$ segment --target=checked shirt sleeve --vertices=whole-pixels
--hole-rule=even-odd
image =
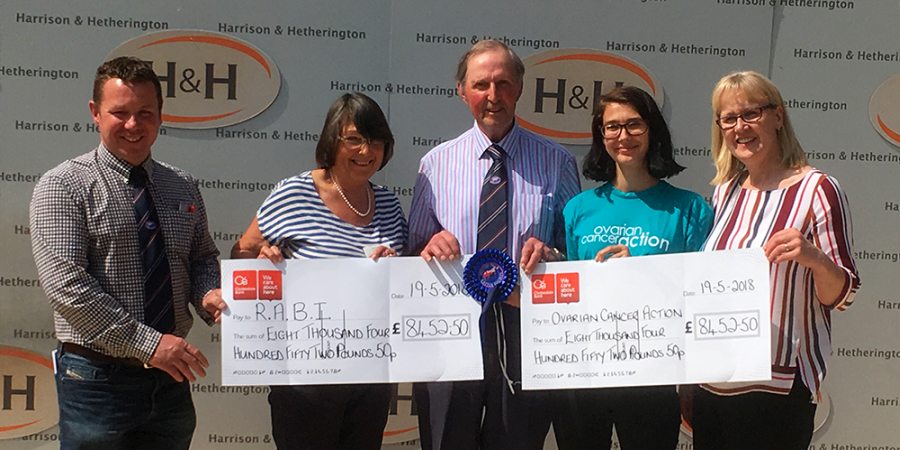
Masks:
[[[42,286],[56,315],[57,330],[60,338],[99,349],[112,357],[137,358],[145,362],[149,360],[161,337],[160,333],[142,324],[129,314],[118,301],[103,290],[99,282],[88,270],[89,248],[91,244],[86,222],[88,213],[82,196],[78,195],[63,176],[45,175],[38,183],[34,191],[30,211],[30,224],[33,254]]]
[[[202,307],[202,299],[209,291],[220,287],[220,268],[218,258],[219,253],[211,236],[208,229],[208,221],[204,202],[197,186],[193,183],[192,194],[195,198],[198,206],[199,219],[195,227],[190,256],[190,273],[192,293],[191,300],[199,317],[203,319],[208,325],[212,325],[216,322]]]

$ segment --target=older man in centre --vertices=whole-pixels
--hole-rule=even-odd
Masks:
[[[458,93],[474,117],[475,125],[459,136],[432,149],[421,161],[410,212],[410,248],[427,260],[450,260],[485,249],[498,249],[506,252],[529,273],[538,262],[558,259],[565,244],[562,210],[567,201],[581,191],[574,157],[558,144],[522,129],[515,119],[516,106],[523,89],[524,66],[520,58],[501,41],[485,40],[477,43],[460,59],[456,76]],[[484,380],[474,381],[418,384],[414,386],[423,450],[501,449],[520,450],[541,449],[549,427],[550,413],[548,394],[522,391],[518,296],[517,290],[506,301],[492,305],[486,312],[482,334]]]

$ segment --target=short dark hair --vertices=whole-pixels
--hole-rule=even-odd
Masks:
[[[163,102],[163,98],[159,79],[155,73],[150,62],[141,60],[137,58],[128,56],[122,56],[107,61],[100,65],[97,70],[94,81],[92,98],[94,103],[99,105],[102,100],[102,92],[104,84],[111,79],[120,79],[124,82],[129,83],[135,83],[148,82],[152,83],[155,89],[158,102],[159,110],[162,110]]]
[[[379,169],[384,168],[393,155],[394,138],[382,109],[374,100],[362,93],[356,92],[343,94],[329,108],[316,148],[316,160],[319,167],[327,169],[334,165],[341,135],[345,126],[351,124],[355,125],[360,135],[369,140],[380,140],[385,143],[383,160]]]
[[[673,157],[673,147],[669,130],[660,110],[653,97],[642,89],[632,86],[621,86],[600,97],[596,104],[592,121],[592,146],[583,163],[583,173],[586,178],[598,181],[608,182],[614,180],[616,175],[616,164],[606,150],[602,130],[605,107],[612,103],[628,105],[636,110],[644,121],[648,123],[649,145],[646,160],[649,173],[657,179],[668,178],[681,172],[685,168],[676,163]]]
[[[467,64],[471,58],[480,54],[490,51],[498,51],[505,52],[507,57],[507,62],[516,80],[521,84],[523,81],[525,70],[524,64],[518,55],[507,45],[501,41],[489,39],[479,41],[470,48],[460,59],[458,63],[456,77],[457,83],[463,84],[467,74]]]

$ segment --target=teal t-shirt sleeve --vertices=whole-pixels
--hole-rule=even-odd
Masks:
[[[709,234],[711,229],[713,218],[712,209],[703,198],[697,195],[693,201],[691,207],[687,230],[687,243],[688,251],[698,251],[702,249]]]

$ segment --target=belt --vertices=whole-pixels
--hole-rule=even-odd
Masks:
[[[58,346],[62,354],[67,353],[78,355],[95,362],[107,364],[120,364],[131,367],[148,368],[143,362],[135,358],[118,358],[109,356],[75,343],[67,342],[60,342]]]

